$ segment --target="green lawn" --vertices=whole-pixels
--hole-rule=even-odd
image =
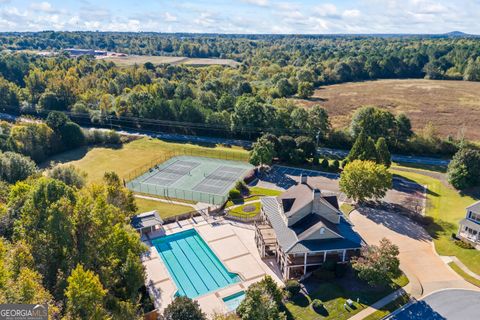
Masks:
[[[250,190],[251,197],[244,199],[229,200],[226,204],[227,209],[230,206],[242,204],[245,202],[251,201],[258,200],[263,196],[276,196],[281,195],[282,191],[277,190],[258,187],[251,187]]]
[[[64,153],[49,159],[48,162],[52,161],[72,164],[87,173],[89,182],[100,182],[104,173],[108,171],[115,171],[120,177],[125,178],[142,167],[146,169],[156,163],[160,159],[173,156],[175,152],[182,154],[183,153],[199,156],[216,157],[232,160],[240,160],[244,161],[248,160],[248,151],[237,147],[227,147],[221,146],[207,147],[189,144],[173,143],[156,139],[143,138],[124,144],[117,148],[101,147],[81,148]]]
[[[320,283],[317,288],[314,294],[307,296],[300,294],[296,296],[293,300],[286,303],[289,319],[302,320],[339,319],[347,319],[366,308],[370,305],[403,286],[408,285],[408,279],[403,275],[396,279],[386,288],[382,290],[362,289],[358,290],[354,290],[347,284],[342,285],[337,281],[329,281]],[[323,315],[313,311],[310,305],[314,299],[318,299],[322,301],[328,314]],[[354,307],[345,310],[344,305],[347,299],[354,301]],[[361,303],[356,303],[358,297]]]
[[[405,305],[410,301],[410,297],[406,294],[399,297],[393,301],[376,311],[363,319],[364,320],[378,320],[382,319],[394,311],[400,308]]]
[[[464,249],[457,246],[454,242],[450,240],[451,234],[458,231],[458,222],[465,217],[466,207],[478,200],[470,196],[461,194],[452,188],[448,187],[439,180],[422,174],[402,171],[392,168],[391,172],[399,176],[405,177],[422,185],[427,185],[428,189],[426,214],[434,218],[434,223],[426,229],[434,239],[435,247],[439,255],[456,256],[473,272],[480,274],[480,251],[472,249]]]
[[[348,217],[350,213],[354,208],[354,206],[350,204],[346,203],[343,203],[340,207],[341,211]]]
[[[467,281],[471,283],[476,286],[480,287],[480,280],[477,279],[464,272],[455,262],[450,262],[448,265],[456,272],[461,276]]]
[[[192,207],[188,206],[173,204],[151,200],[140,198],[134,198],[138,208],[137,212],[140,213],[155,210],[157,210],[159,214],[162,218],[165,218],[185,213],[190,212],[194,210]]]
[[[229,211],[229,214],[235,216],[239,217],[246,218],[254,217],[260,213],[261,206],[261,202],[254,202],[256,203],[247,204],[237,207]],[[252,211],[247,211],[249,212],[244,211],[245,207],[252,207],[256,208]]]

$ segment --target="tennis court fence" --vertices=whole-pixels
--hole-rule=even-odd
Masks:
[[[190,201],[207,203],[215,205],[223,205],[228,199],[228,194],[223,196],[197,191],[188,190],[169,187],[161,187],[161,186],[134,181],[130,181],[126,183],[127,188],[135,192],[158,196],[173,200],[178,199]]]
[[[180,148],[173,151],[166,152],[162,154],[162,155],[146,164],[145,164],[130,171],[123,177],[126,182],[132,181],[145,173],[157,165],[161,164],[170,159],[178,156],[182,156],[203,157],[222,160],[227,160],[243,162],[248,162],[249,156],[248,154],[237,153],[220,150],[211,150],[188,148]]]
[[[142,182],[142,179],[137,178],[156,174],[156,170],[150,170],[172,158],[179,156],[204,157],[219,161],[226,160],[241,162],[244,164],[248,159],[248,155],[238,154],[216,150],[202,150],[183,148],[177,150],[168,152],[148,163],[131,171],[124,178],[126,187],[134,192],[159,196],[169,199],[177,199],[190,201],[207,203],[215,205],[223,205],[228,199],[228,195],[220,195],[204,192],[171,187],[152,184]],[[167,168],[166,172],[170,171]]]

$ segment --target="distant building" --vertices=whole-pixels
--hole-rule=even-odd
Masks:
[[[365,243],[358,233],[354,231],[351,224],[339,209],[337,196],[322,194],[321,190],[314,188],[308,184],[307,177],[301,177],[301,183],[292,187],[278,197],[265,197],[261,199],[263,222],[256,224],[255,240],[261,257],[275,256],[284,279],[298,278],[317,268],[327,261],[334,261],[339,263],[346,262],[351,256],[358,255],[359,251]]]
[[[462,239],[467,241],[475,245],[479,250],[480,246],[480,201],[479,201],[466,208],[466,218],[460,221],[460,225],[459,230],[457,236]]]
[[[107,56],[107,51],[103,51],[90,49],[80,49],[72,48],[68,48],[63,50],[66,52],[67,52],[72,56],[92,55],[95,56]]]

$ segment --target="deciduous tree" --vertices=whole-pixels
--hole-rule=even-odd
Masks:
[[[384,197],[388,189],[392,188],[392,176],[384,165],[379,165],[372,161],[366,161],[356,160],[349,163],[345,166],[340,178],[340,188],[348,197],[357,202],[362,202],[368,199],[379,199]]]

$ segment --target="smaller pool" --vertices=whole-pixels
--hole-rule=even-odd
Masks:
[[[227,307],[228,312],[235,311],[240,304],[244,299],[245,297],[245,293],[244,291],[240,291],[240,292],[234,294],[227,297],[223,298],[223,300]]]

